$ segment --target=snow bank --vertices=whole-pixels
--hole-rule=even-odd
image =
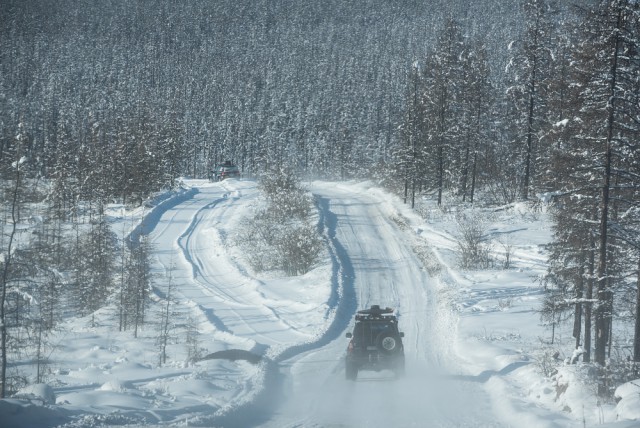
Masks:
[[[44,404],[55,404],[56,400],[55,394],[53,390],[49,385],[43,384],[33,384],[25,387],[18,391],[14,396],[14,398],[18,398],[41,402]]]
[[[0,426],[8,428],[32,428],[36,427],[41,428],[55,427],[68,422],[68,418],[60,409],[56,409],[43,405],[39,405],[29,401],[14,399],[0,400]]]
[[[640,421],[640,379],[623,384],[615,390],[615,396],[618,401],[616,408],[617,420],[631,420]]]

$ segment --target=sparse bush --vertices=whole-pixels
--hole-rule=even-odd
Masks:
[[[540,373],[545,377],[550,378],[555,375],[558,371],[557,367],[562,364],[559,351],[552,349],[546,349],[541,351],[539,355],[536,358],[536,364]]]
[[[191,363],[200,360],[206,351],[205,349],[200,347],[200,333],[198,329],[197,320],[189,313],[186,324],[184,327],[185,344],[187,352],[187,361]]]
[[[501,310],[507,310],[511,308],[513,304],[513,302],[511,298],[508,298],[504,299],[499,299],[498,302],[498,308]]]
[[[632,361],[631,359],[618,359],[612,358],[609,362],[607,366],[603,368],[598,366],[599,372],[599,380],[601,396],[612,398],[617,387],[625,383],[637,380],[640,376],[640,363]]]
[[[258,271],[281,270],[290,275],[296,275],[308,272],[316,262],[323,247],[323,242],[312,220],[313,199],[300,185],[295,177],[288,171],[280,171],[264,176],[261,181],[261,187],[265,199],[264,206],[256,210],[253,216],[245,219],[240,233],[236,238],[236,243],[242,250],[251,266]]]
[[[456,220],[458,227],[458,245],[460,252],[460,266],[465,269],[485,269],[491,267],[490,245],[486,243],[485,234],[486,236],[486,222],[476,213],[460,213],[456,216]]]
[[[292,275],[305,273],[309,271],[317,260],[319,254],[324,245],[318,235],[317,228],[309,224],[302,223],[289,228],[285,228],[279,236],[276,246],[281,259],[281,264],[284,271]]]
[[[501,241],[501,244],[503,248],[504,252],[504,259],[502,264],[502,268],[506,270],[510,269],[511,265],[511,257],[513,253],[513,246],[510,242],[506,241]]]
[[[510,204],[516,201],[521,184],[518,178],[519,174],[515,173],[512,166],[504,165],[505,169],[501,171],[497,169],[494,174],[487,174],[485,179],[486,199],[496,205],[505,205]]]
[[[432,248],[425,244],[422,245],[414,245],[413,250],[416,255],[421,262],[424,267],[430,275],[434,277],[439,276],[443,268],[442,264],[434,253]]]

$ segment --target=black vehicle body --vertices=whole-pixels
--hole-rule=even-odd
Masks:
[[[213,172],[213,181],[220,181],[229,178],[240,178],[240,172],[239,168],[230,161],[227,161],[223,163],[216,166]]]
[[[353,333],[347,333],[346,337],[350,339],[345,360],[345,377],[349,380],[356,380],[359,370],[371,370],[375,371],[392,370],[397,377],[403,376],[405,368],[405,359],[402,338],[404,334],[398,330],[398,321],[391,308],[380,308],[377,304],[368,309],[357,311]]]

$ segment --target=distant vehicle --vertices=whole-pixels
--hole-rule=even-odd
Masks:
[[[374,305],[367,309],[358,311],[355,317],[356,322],[353,333],[347,333],[346,337],[350,339],[345,360],[345,376],[347,380],[356,380],[360,370],[368,370],[379,371],[387,369],[393,371],[396,377],[404,376],[405,369],[405,359],[402,339],[404,335],[398,328],[398,321],[391,308],[382,308],[378,305]]]
[[[230,161],[227,161],[223,163],[216,166],[213,172],[213,181],[220,181],[229,178],[240,178],[240,172],[239,168]]]

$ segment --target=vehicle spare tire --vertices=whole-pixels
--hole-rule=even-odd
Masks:
[[[377,337],[375,342],[377,348],[381,353],[386,354],[392,354],[396,352],[400,349],[400,340],[397,334],[390,330],[385,330],[380,333]]]

